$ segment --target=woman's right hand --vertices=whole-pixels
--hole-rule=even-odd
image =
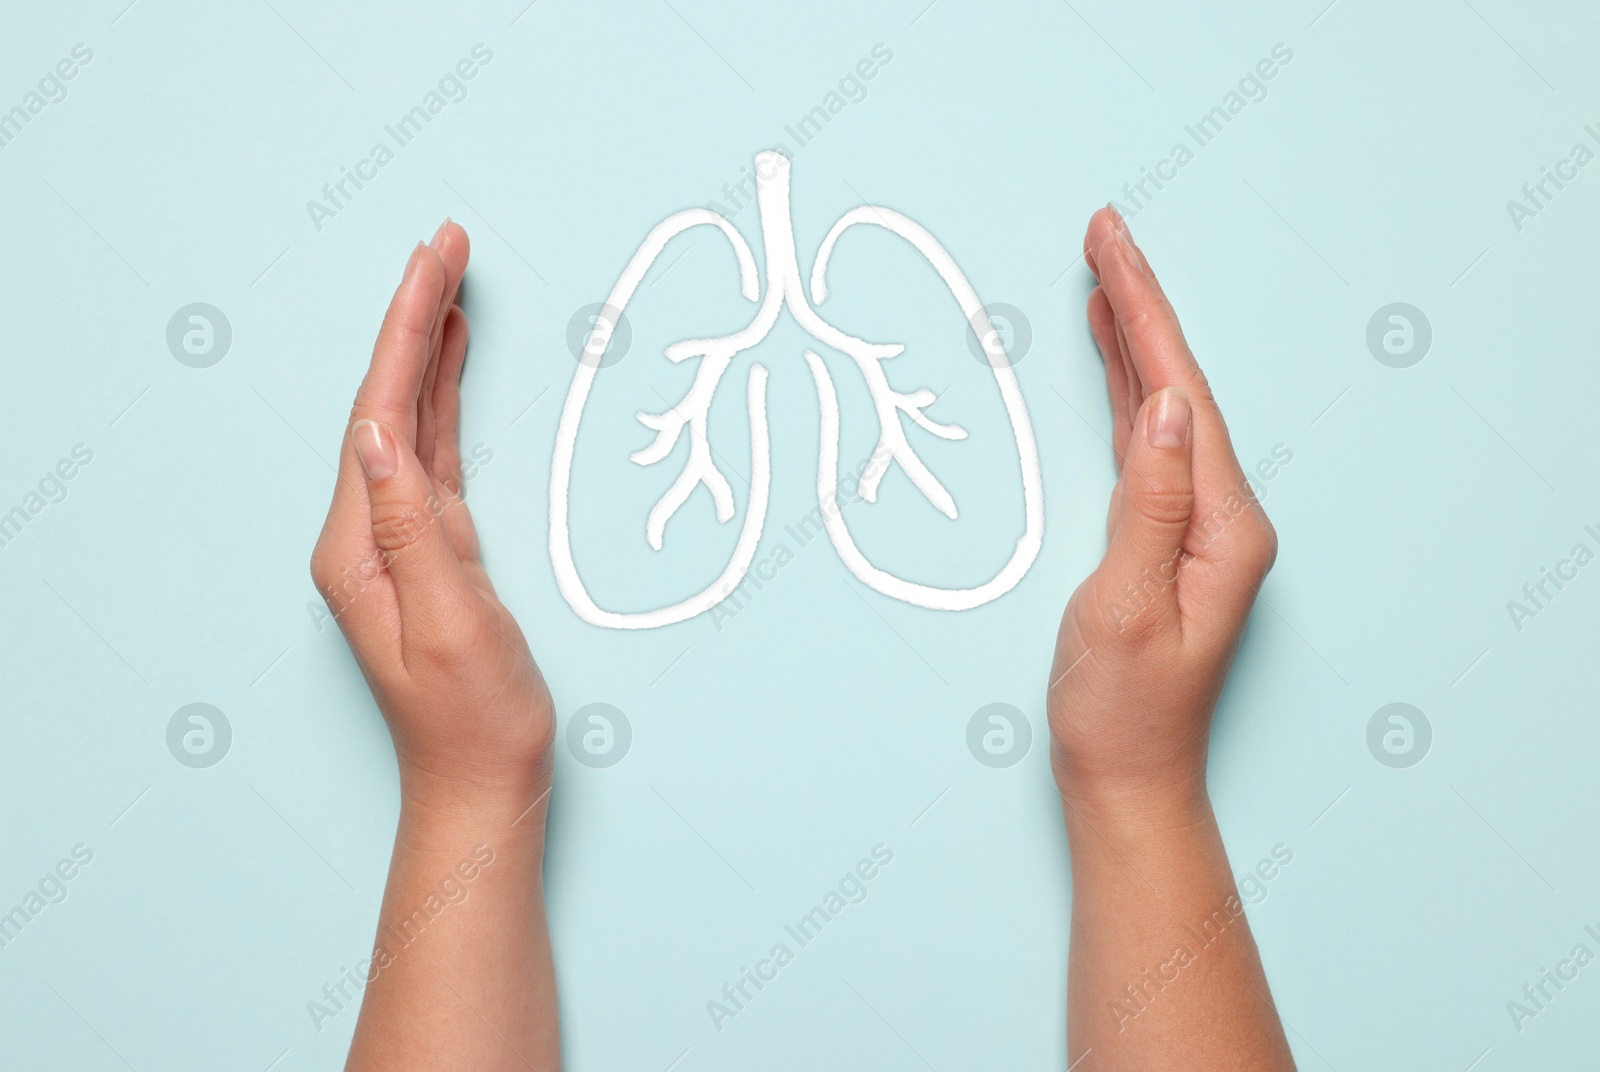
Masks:
[[[1092,217],[1085,239],[1086,259],[1101,283],[1089,296],[1088,319],[1104,360],[1114,424],[1113,449],[1121,476],[1112,494],[1107,521],[1108,548],[1102,562],[1075,592],[1062,619],[1048,697],[1054,767],[1064,800],[1096,814],[1131,802],[1141,809],[1163,808],[1178,822],[1203,805],[1207,740],[1213,711],[1259,587],[1276,555],[1276,536],[1241,471],[1219,408],[1183,336],[1177,317],[1119,215],[1109,206]]]
[[[1054,770],[1064,807],[1073,883],[1068,1002],[1069,1063],[1106,1072],[1171,1067],[1281,1072],[1294,1066],[1235,884],[1206,788],[1206,754],[1212,715],[1258,588],[1276,556],[1276,537],[1244,478],[1216,403],[1184,339],[1174,313],[1119,216],[1109,207],[1094,214],[1085,239],[1087,261],[1101,283],[1090,295],[1088,318],[1105,362],[1119,474],[1107,518],[1108,547],[1102,563],[1076,590],[1063,616],[1047,699]]]

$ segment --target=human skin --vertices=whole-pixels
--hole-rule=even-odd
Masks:
[[[466,232],[447,219],[430,243],[415,247],[387,312],[345,433],[333,501],[311,561],[313,579],[328,601],[391,731],[400,773],[400,815],[371,965],[346,1069],[352,1070],[557,1069],[560,1064],[555,982],[542,893],[542,864],[555,723],[550,696],[517,624],[494,594],[462,492],[458,392],[467,343],[467,320],[455,301],[470,251]]]
[[[1048,696],[1053,762],[1071,847],[1074,888],[1068,1011],[1069,1057],[1081,1072],[1155,1068],[1277,1070],[1294,1068],[1235,887],[1204,785],[1210,718],[1256,592],[1275,555],[1276,537],[1248,488],[1215,403],[1160,287],[1113,212],[1093,216],[1085,239],[1086,259],[1100,281],[1089,302],[1089,321],[1105,360],[1120,478],[1108,513],[1106,558],[1073,596],[1064,614]],[[454,301],[469,255],[465,232],[447,221],[431,243],[415,250],[387,314],[346,433],[333,503],[311,566],[390,727],[400,768],[401,812],[372,965],[347,1069],[559,1068],[555,986],[542,898],[542,856],[554,721],[549,694],[515,622],[494,595],[461,492],[458,384],[466,347],[466,319]],[[1194,931],[1220,910],[1228,914],[1218,940],[1201,948]],[[1179,945],[1192,952],[1186,964],[1173,964]]]
[[[1086,261],[1099,283],[1090,295],[1087,317],[1105,363],[1119,478],[1108,510],[1105,559],[1074,593],[1062,618],[1047,697],[1053,765],[1069,840],[1073,888],[1068,985],[1068,1058],[1076,1072],[1171,1068],[1244,1072],[1293,1070],[1294,1064],[1233,879],[1205,783],[1211,718],[1256,594],[1276,555],[1276,535],[1244,478],[1220,411],[1164,293],[1119,215],[1109,205],[1092,216],[1084,241]]]

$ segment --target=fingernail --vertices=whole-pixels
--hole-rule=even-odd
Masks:
[[[386,428],[371,420],[363,419],[356,422],[352,432],[353,444],[358,458],[370,481],[380,481],[393,476],[398,470],[398,458],[391,435]]]
[[[1180,447],[1187,441],[1190,418],[1190,403],[1186,394],[1179,388],[1168,388],[1159,392],[1154,401],[1154,406],[1149,417],[1147,432],[1149,444],[1153,447],[1168,449]]]
[[[1126,222],[1121,214],[1116,208],[1113,202],[1108,202],[1106,206],[1116,230],[1121,234],[1128,235],[1129,231]]]
[[[429,244],[435,249],[439,249],[444,235],[452,220],[447,216],[437,230]]]
[[[1108,203],[1108,209],[1114,224],[1115,237],[1120,248],[1134,268],[1147,278],[1152,278],[1147,262],[1133,242],[1130,230],[1125,220],[1112,203]]]
[[[408,260],[403,273],[403,280],[410,277],[416,266],[419,256],[424,244],[419,241],[415,246]]]
[[[1115,240],[1122,252],[1136,271],[1144,272],[1143,261],[1132,241],[1130,231],[1124,226],[1117,229],[1115,236]]]

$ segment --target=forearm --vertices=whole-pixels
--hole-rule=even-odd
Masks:
[[[1294,1068],[1208,799],[1201,792],[1175,806],[1100,806],[1064,798],[1072,865],[1073,897],[1068,995],[1069,1062],[1086,1056],[1079,1072],[1166,1068],[1279,1072]]]
[[[378,926],[371,969],[347,1065],[348,1070],[434,1070],[444,1068],[556,1070],[560,1064],[555,982],[542,891],[542,863],[548,779],[530,793],[494,793],[488,799],[454,803],[445,809],[404,802]]]
[[[327,599],[391,731],[400,772],[402,808],[372,958],[356,967],[363,1000],[346,1068],[354,1070],[557,1069],[559,1056],[554,977],[542,893],[542,859],[555,718],[548,690],[512,614],[497,600],[482,563],[476,531],[464,500],[460,445],[460,378],[467,350],[467,318],[456,301],[470,254],[467,234],[447,219],[428,244],[415,246],[389,305],[344,437],[332,504],[311,558],[312,579]]]

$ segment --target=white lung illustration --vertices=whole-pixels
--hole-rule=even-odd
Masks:
[[[938,438],[964,440],[965,429],[933,421],[924,411],[935,399],[930,389],[901,392],[891,386],[882,363],[904,351],[903,344],[869,342],[834,327],[815,310],[827,299],[827,264],[842,233],[859,223],[879,226],[906,240],[936,271],[981,340],[1013,432],[1023,488],[1025,527],[1009,560],[991,580],[972,588],[939,588],[898,577],[872,564],[856,545],[838,503],[840,412],[835,384],[821,357],[807,349],[805,356],[816,386],[821,422],[817,490],[826,532],[850,573],[879,592],[930,609],[965,611],[993,600],[1017,585],[1040,553],[1043,530],[1043,491],[1034,432],[1008,355],[972,286],[943,246],[921,225],[893,209],[866,205],[850,210],[833,225],[819,250],[810,275],[808,297],[797,259],[790,206],[790,162],[782,153],[764,152],[756,157],[759,214],[765,255],[765,292],[749,245],[725,217],[708,209],[688,209],[664,219],[647,236],[618,278],[570,383],[558,426],[550,485],[550,553],[560,592],[582,619],[595,625],[626,629],[656,628],[686,620],[724,601],[744,579],[756,555],[769,503],[771,450],[766,410],[767,368],[752,362],[745,389],[751,433],[751,489],[733,554],[720,576],[700,592],[669,606],[640,611],[609,611],[596,604],[581,580],[574,560],[569,522],[570,483],[579,428],[610,333],[653,263],[673,238],[691,228],[707,224],[723,232],[737,259],[743,296],[758,307],[749,325],[729,335],[674,342],[664,353],[674,362],[698,358],[695,376],[683,399],[664,413],[638,412],[637,419],[656,434],[654,442],[630,456],[635,463],[646,466],[666,459],[686,433],[690,438],[685,468],[648,514],[644,534],[654,550],[662,549],[666,525],[700,484],[709,490],[720,522],[732,521],[736,512],[731,488],[714,461],[706,434],[711,401],[734,357],[765,339],[785,309],[818,343],[848,355],[862,372],[879,422],[877,449],[860,483],[860,495],[871,503],[890,464],[897,464],[933,506],[953,520],[959,515],[954,498],[914,452],[901,417]]]

